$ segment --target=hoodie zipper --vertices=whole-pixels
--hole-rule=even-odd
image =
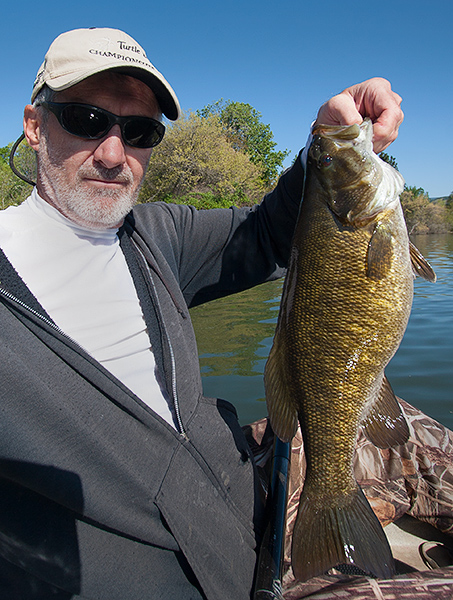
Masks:
[[[176,378],[176,364],[174,350],[168,332],[163,323],[163,315],[157,292],[150,267],[140,247],[132,240],[143,262],[151,285],[154,293],[154,298],[156,303],[156,307],[162,319],[162,328],[169,351],[171,366],[171,390],[174,410],[175,414],[176,424],[180,434],[186,439],[188,439],[187,433],[183,424],[180,410]]]
[[[24,309],[33,315],[67,340],[84,352],[85,351],[80,345],[61,329],[52,321],[3,288],[0,286],[0,294],[2,295],[11,302]],[[175,363],[173,350],[168,339],[170,350],[172,365],[172,382],[175,411],[179,432],[184,438],[188,439],[187,435],[183,426],[180,414],[179,405],[177,400],[176,383],[176,379],[174,375],[174,367]],[[167,339],[169,338],[165,331]]]
[[[29,306],[25,303],[6,290],[0,287],[0,293],[10,301],[19,306],[23,308],[38,318],[47,325],[70,341],[79,347],[81,346],[76,342],[62,330],[52,321],[34,309]]]

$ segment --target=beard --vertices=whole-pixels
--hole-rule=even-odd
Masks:
[[[64,152],[56,149],[50,150],[45,134],[41,139],[38,155],[38,171],[41,175],[40,184],[45,199],[69,219],[77,224],[90,229],[99,229],[119,227],[125,217],[136,203],[139,191],[144,177],[137,184],[129,166],[125,164],[109,169],[98,163],[83,163],[77,170],[74,178],[69,179],[65,161],[66,156]],[[87,180],[93,179],[110,182],[120,183],[122,187],[116,189],[88,184]]]

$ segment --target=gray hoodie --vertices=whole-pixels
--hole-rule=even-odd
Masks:
[[[176,431],[65,334],[58,329],[26,287],[4,255],[0,255],[0,373],[0,590],[5,598],[13,599],[165,600],[245,600],[250,597],[264,504],[251,454],[231,403],[203,396],[196,344],[188,308],[284,275],[302,191],[303,172],[299,159],[281,178],[275,190],[254,208],[197,211],[189,207],[158,203],[139,205],[129,214],[118,236],[134,281],[146,321],[156,361],[163,374],[177,422]]]

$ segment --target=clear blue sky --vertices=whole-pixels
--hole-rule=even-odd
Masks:
[[[2,77],[0,147],[14,140],[21,134],[23,106],[29,101],[34,77],[52,40],[61,32],[78,27],[103,26],[120,28],[132,35],[145,49],[151,61],[163,72],[178,94],[183,110],[195,110],[222,98],[251,104],[271,127],[278,149],[289,149],[293,157],[305,143],[309,126],[319,107],[326,99],[350,85],[373,76],[387,77],[401,96],[406,117],[397,140],[387,151],[397,159],[400,170],[409,186],[423,187],[433,197],[448,195],[453,189],[452,139],[453,135],[452,1],[386,0],[371,2],[340,0],[232,0],[225,2],[213,0],[154,2],[150,0],[78,0],[70,4],[53,0],[40,2],[10,2],[3,11],[0,27],[2,46]]]

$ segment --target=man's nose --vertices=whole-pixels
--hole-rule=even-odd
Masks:
[[[117,123],[112,128],[97,146],[94,155],[95,160],[102,164],[106,168],[110,169],[126,163],[126,157],[125,146],[122,139],[120,127]]]

